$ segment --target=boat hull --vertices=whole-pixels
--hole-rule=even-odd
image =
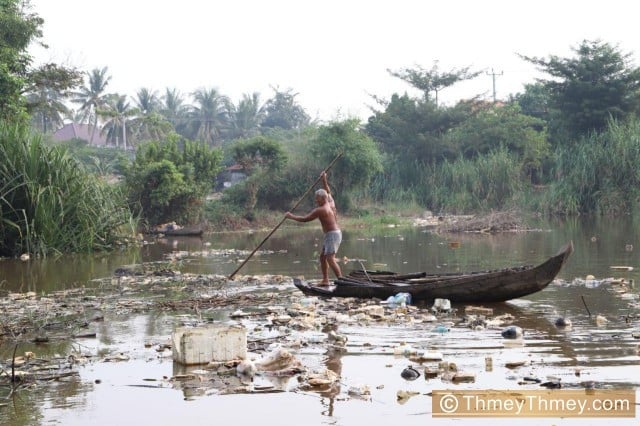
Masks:
[[[294,279],[294,285],[305,294],[326,297],[348,297],[385,299],[400,292],[411,293],[413,301],[432,301],[438,298],[448,299],[454,303],[483,303],[502,302],[535,293],[547,287],[558,274],[573,251],[573,245],[570,241],[558,253],[539,265],[508,268],[492,271],[474,272],[458,274],[445,274],[431,275],[424,273],[400,275],[389,272],[363,271],[355,271],[348,276],[337,280],[330,286],[320,286],[298,279]]]

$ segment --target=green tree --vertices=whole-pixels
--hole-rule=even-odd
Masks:
[[[381,155],[374,141],[361,130],[359,121],[355,119],[347,119],[343,121],[337,121],[319,127],[316,138],[312,141],[310,151],[317,164],[328,164],[341,152],[342,156],[333,168],[331,182],[336,189],[336,200],[345,211],[351,209],[351,200],[348,195],[358,190],[368,186],[372,177],[383,170]]]
[[[433,102],[411,98],[406,94],[402,95],[394,94],[388,103],[379,102],[384,106],[384,110],[377,111],[370,117],[366,126],[366,133],[380,144],[382,150],[401,163],[413,162],[417,160],[425,163],[440,162],[447,158],[455,158],[459,153],[455,147],[449,146],[443,138],[445,134],[470,117],[473,113],[474,105],[470,103],[462,102],[453,107],[436,107]]]
[[[136,93],[135,104],[136,117],[131,120],[130,126],[133,134],[137,142],[154,140],[158,141],[163,139],[174,130],[171,124],[160,112],[161,102],[156,92],[147,88],[142,88]]]
[[[292,92],[292,88],[282,92],[278,88],[273,88],[274,92],[274,96],[267,101],[264,107],[265,117],[262,123],[262,128],[280,128],[288,130],[295,129],[299,129],[309,124],[310,118],[302,106],[298,104],[295,98],[298,94]]]
[[[183,128],[186,122],[188,111],[188,106],[186,105],[184,96],[176,89],[166,88],[161,100],[162,103],[160,109],[161,114],[167,119],[178,133],[182,134],[184,130]]]
[[[563,133],[570,138],[575,138],[593,131],[600,131],[606,128],[608,118],[623,119],[637,111],[640,99],[640,68],[632,66],[630,54],[624,53],[617,47],[601,41],[589,41],[585,40],[578,47],[573,49],[576,57],[564,58],[552,55],[547,58],[520,56],[525,60],[537,66],[540,70],[553,77],[549,80],[539,79],[550,95],[550,106],[558,111]]]
[[[31,42],[38,39],[42,36],[41,28],[43,21],[38,15],[26,12],[28,3],[20,0],[0,0],[0,119],[10,119],[15,120],[23,114],[24,110],[22,93],[27,82],[29,66],[31,62],[31,56],[26,52]]]
[[[75,92],[71,101],[80,105],[80,110],[83,120],[89,122],[92,128],[89,144],[92,144],[98,123],[98,117],[97,110],[103,108],[107,101],[108,96],[105,92],[111,78],[108,74],[108,68],[104,67],[101,69],[95,68],[90,72],[86,73],[87,80],[85,86],[81,87],[79,91]]]
[[[105,108],[97,111],[98,113],[105,121],[102,131],[107,137],[107,141],[112,141],[118,148],[122,140],[123,149],[127,150],[127,141],[132,131],[127,126],[128,120],[136,114],[136,110],[132,108],[125,95],[112,94],[107,97]]]
[[[64,104],[64,100],[71,95],[71,90],[82,84],[82,74],[75,69],[63,67],[52,63],[46,63],[29,72],[27,83],[24,89],[27,110],[32,116],[32,122],[44,133],[62,125],[64,117],[70,113],[68,107]]]
[[[253,138],[245,140],[241,140],[233,144],[231,149],[234,160],[241,165],[248,177],[244,182],[244,186],[246,190],[246,198],[245,207],[247,211],[252,211],[255,207],[257,203],[259,190],[283,168],[287,161],[287,157],[280,143],[267,137],[261,136],[257,136]]]
[[[233,138],[249,138],[260,134],[260,127],[266,116],[265,105],[261,105],[259,93],[255,92],[251,94],[243,94],[242,98],[232,112],[232,122],[233,128],[230,136]]]
[[[164,142],[150,142],[139,147],[134,161],[125,171],[125,181],[130,201],[140,216],[152,225],[174,220],[183,223],[194,223],[202,219],[204,197],[212,188],[214,178],[221,169],[222,154],[220,149],[212,149],[200,142],[182,140],[176,135],[172,135]]]
[[[190,137],[203,142],[211,146],[220,145],[221,134],[229,127],[229,119],[230,103],[228,98],[220,93],[217,89],[206,89],[202,88],[195,91],[193,95],[195,103],[189,115]]]
[[[537,82],[532,84],[524,84],[524,92],[523,92],[510,96],[509,102],[518,104],[523,114],[542,119],[543,120],[548,123],[550,119],[550,94],[547,88],[541,83]]]
[[[510,105],[502,107],[498,106],[485,109],[474,115],[446,134],[447,144],[457,147],[457,151],[461,152],[465,158],[471,159],[488,154],[499,149],[504,149],[513,154],[521,161],[523,174],[533,178],[537,175],[542,164],[542,160],[549,154],[549,148],[546,136],[546,129],[542,120],[522,114],[518,105]]]
[[[418,65],[413,68],[405,68],[398,71],[386,70],[393,76],[399,78],[423,93],[424,101],[431,101],[431,94],[434,94],[433,100],[436,106],[438,106],[438,98],[439,92],[461,81],[473,79],[480,74],[480,71],[470,71],[470,67],[465,67],[457,70],[453,69],[447,72],[441,72],[438,65],[438,61],[434,61],[433,67],[429,70],[425,69]]]

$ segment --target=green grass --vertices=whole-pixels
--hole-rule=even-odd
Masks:
[[[27,252],[44,256],[50,253],[79,252],[108,249],[125,242],[125,238],[133,236],[137,224],[126,205],[124,197],[119,188],[106,184],[90,173],[64,150],[47,146],[39,135],[32,134],[24,127],[0,122],[0,255],[16,255]]]

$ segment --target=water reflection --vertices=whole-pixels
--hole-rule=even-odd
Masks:
[[[362,267],[356,260],[361,260],[366,267],[372,269],[376,267],[402,272],[426,271],[433,272],[455,272],[492,269],[529,264],[536,264],[550,256],[571,239],[576,250],[560,276],[569,280],[591,274],[597,277],[606,277],[613,274],[610,266],[637,265],[640,242],[635,242],[634,219],[629,217],[615,220],[591,219],[559,221],[541,221],[532,225],[541,231],[492,235],[463,234],[449,235],[435,234],[424,229],[411,227],[351,229],[344,230],[343,241],[338,258],[342,260],[345,272]],[[206,255],[187,257],[171,264],[187,272],[230,275],[246,257],[247,253],[231,255],[216,255],[214,251],[232,248],[250,252],[262,241],[268,231],[249,233],[220,233],[207,235],[203,238],[186,237],[152,239],[144,247],[110,254],[65,256],[25,262],[5,259],[0,261],[0,282],[4,290],[45,292],[87,284],[90,279],[111,276],[118,267],[143,262],[166,262],[168,254],[182,252],[198,252]],[[318,230],[307,227],[284,227],[273,235],[238,273],[243,274],[267,274],[302,275],[312,278],[319,276],[317,260],[318,246]],[[638,271],[632,271],[627,276],[634,279]],[[459,246],[450,247],[453,238]]]
[[[342,377],[342,357],[346,350],[343,346],[330,345],[327,350],[324,356],[324,364],[326,368],[336,374],[337,377]],[[329,401],[325,404],[323,397],[323,404],[327,408],[321,413],[324,415],[330,417],[334,416],[334,410],[335,400],[341,391],[341,386],[339,381],[332,385],[328,390],[319,393]],[[334,323],[328,323],[322,330],[323,333],[338,332],[338,326]]]

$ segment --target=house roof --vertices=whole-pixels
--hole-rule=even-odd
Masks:
[[[67,141],[73,139],[81,139],[89,142],[91,139],[92,126],[85,124],[73,123],[69,123],[56,131],[52,136],[54,141]],[[101,134],[101,130],[99,127],[95,129],[92,145],[105,146],[106,144],[106,137]]]

